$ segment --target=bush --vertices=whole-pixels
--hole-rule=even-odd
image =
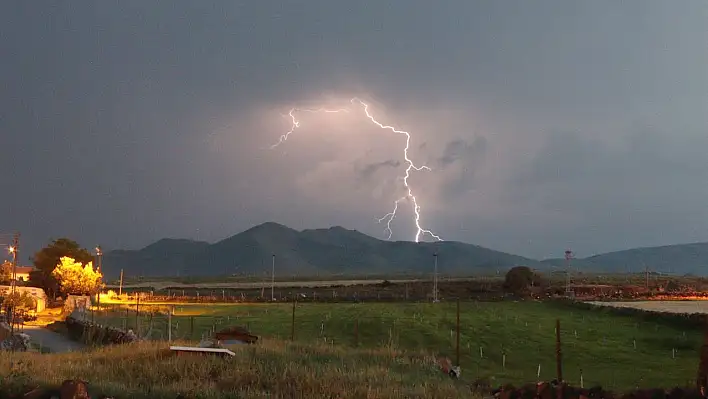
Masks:
[[[505,275],[504,290],[517,295],[527,295],[529,292],[529,288],[533,285],[542,285],[542,281],[539,275],[533,272],[529,267],[523,266],[516,266],[509,270]]]

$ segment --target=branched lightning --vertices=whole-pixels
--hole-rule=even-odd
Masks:
[[[403,156],[407,166],[402,180],[406,190],[406,195],[394,201],[393,210],[382,217],[377,219],[379,223],[386,222],[386,228],[385,230],[388,234],[388,239],[392,238],[393,232],[390,225],[396,216],[400,202],[406,200],[410,201],[414,212],[414,220],[417,230],[414,237],[415,242],[419,242],[422,236],[426,234],[439,241],[443,239],[431,231],[421,226],[421,207],[408,182],[411,171],[432,170],[426,165],[416,166],[408,155],[411,136],[409,132],[397,129],[393,126],[385,125],[376,120],[370,112],[368,104],[357,98],[350,99],[351,104],[361,106],[367,118],[374,124],[382,129],[406,136],[405,146],[403,150]],[[271,146],[272,150],[287,140],[292,133],[300,126],[300,122],[295,115],[296,112],[304,112],[317,113],[321,112],[330,113],[349,112],[349,108],[335,109],[328,109],[324,108],[312,109],[304,109],[292,108],[288,114],[292,122],[290,130],[281,136],[277,142]]]

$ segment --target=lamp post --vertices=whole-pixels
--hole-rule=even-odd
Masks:
[[[12,294],[14,295],[15,291],[16,281],[16,266],[17,250],[15,246],[10,246],[8,250],[9,252],[12,256],[13,257],[12,262],[12,280],[11,284],[12,288]]]
[[[100,272],[102,268],[102,254],[103,256],[102,250],[100,246],[96,246],[95,248],[97,260],[97,271],[99,271]]]
[[[95,248],[97,261],[96,269],[99,273],[101,272],[101,268],[102,256],[103,254],[100,246],[96,246]],[[98,282],[97,289],[97,304],[100,308],[100,306],[101,284],[102,280]]]
[[[11,311],[8,315],[10,323],[10,329],[11,337],[14,333],[15,313],[16,300],[15,296],[16,290],[16,272],[17,246],[17,237],[14,244],[8,248],[9,253],[12,254],[12,268],[11,295],[12,299],[10,307],[11,307]]]

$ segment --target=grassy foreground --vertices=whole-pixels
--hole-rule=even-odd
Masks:
[[[31,353],[4,354],[0,359],[0,390],[24,393],[28,388],[58,384],[65,379],[79,378],[88,381],[95,391],[126,399],[173,399],[180,393],[196,398],[387,398],[448,398],[469,397],[469,389],[453,381],[437,369],[435,358],[422,353],[404,353],[388,349],[348,349],[327,345],[292,344],[280,341],[270,341],[264,344],[231,347],[237,357],[224,359],[194,355],[176,356],[168,351],[166,344],[145,343],[105,348],[90,352],[43,355]]]
[[[467,302],[461,304],[460,325],[460,361],[465,379],[492,378],[496,383],[507,382],[516,384],[555,378],[555,320],[560,318],[563,347],[564,379],[578,385],[582,374],[585,386],[599,384],[608,389],[625,391],[637,387],[662,387],[685,386],[695,379],[703,331],[602,311],[572,308],[548,302]],[[401,304],[362,303],[358,304],[298,304],[295,313],[295,342],[320,348],[325,343],[341,348],[336,350],[343,354],[358,353],[364,348],[374,351],[423,351],[455,360],[456,307],[455,303],[405,303]],[[177,305],[172,319],[173,337],[196,339],[211,328],[219,329],[227,325],[246,325],[268,345],[273,341],[290,339],[292,324],[292,304],[285,304],[233,305]],[[126,320],[123,311],[97,317],[106,324],[135,326],[135,312]],[[151,335],[155,338],[165,337],[167,333],[166,316],[153,316]],[[147,317],[140,316],[141,331],[148,331]]]

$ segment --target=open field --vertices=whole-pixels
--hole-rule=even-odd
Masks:
[[[648,311],[676,313],[701,313],[708,314],[708,300],[685,300],[687,301],[677,300],[663,301],[659,300],[653,301],[601,302],[589,302],[596,305],[632,308]]]
[[[0,357],[0,395],[23,393],[36,386],[58,385],[65,379],[79,378],[89,381],[95,395],[100,392],[122,399],[173,399],[180,393],[199,399],[222,398],[353,398],[456,398],[469,397],[469,390],[461,384],[454,382],[436,368],[435,359],[419,351],[406,353],[388,349],[353,349],[320,345],[294,344],[273,340],[254,346],[237,346],[231,348],[238,356],[226,359],[197,356],[175,356],[168,351],[165,344],[146,343],[109,347],[85,353],[73,353],[42,355],[31,353],[7,353]]]
[[[266,280],[262,279],[256,280],[236,280],[224,282],[224,279],[214,281],[192,282],[184,282],[169,280],[161,280],[134,282],[122,285],[124,289],[130,289],[151,288],[155,290],[162,290],[168,288],[178,289],[187,288],[209,288],[220,289],[224,288],[237,289],[251,289],[264,287],[271,288],[271,280]],[[381,284],[385,281],[396,284],[417,283],[430,281],[430,279],[413,278],[399,279],[372,278],[370,279],[336,279],[328,280],[306,279],[280,280],[273,282],[272,285],[278,288],[304,288],[359,285],[376,285]],[[457,278],[446,278],[440,282],[462,282],[474,280],[476,278],[461,277]],[[119,285],[111,284],[105,287],[109,289],[117,289]]]
[[[539,364],[541,380],[555,377],[554,348],[555,318],[560,319],[563,345],[564,378],[572,383],[578,384],[582,372],[585,385],[600,384],[611,389],[624,390],[640,386],[683,386],[694,381],[702,332],[643,320],[637,317],[615,315],[605,312],[578,309],[551,302],[462,302],[460,316],[460,361],[465,378],[492,377],[496,383],[536,381]],[[246,325],[267,344],[289,339],[294,329],[295,342],[316,345],[330,345],[334,348],[359,348],[424,351],[456,360],[456,305],[452,303],[405,303],[401,304],[362,303],[358,304],[297,304],[294,324],[291,304],[231,305],[177,305],[172,320],[172,337],[195,339],[229,325]],[[134,311],[114,308],[114,312],[93,315],[97,321],[117,326],[135,327],[138,320],[140,333],[159,340],[167,337],[168,326],[167,315],[141,315],[137,320]]]

